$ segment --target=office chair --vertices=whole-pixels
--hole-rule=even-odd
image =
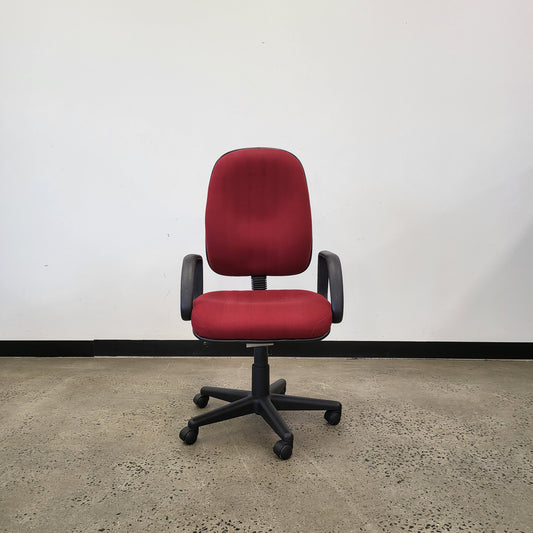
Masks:
[[[261,415],[281,439],[273,447],[278,458],[285,460],[292,455],[293,435],[278,410],[325,410],[324,417],[329,424],[337,425],[341,417],[341,402],[286,395],[286,380],[280,379],[270,385],[268,355],[268,347],[279,341],[319,340],[329,335],[331,324],[341,322],[343,314],[343,286],[341,264],[337,255],[323,250],[318,255],[318,292],[302,290],[267,290],[267,276],[287,276],[301,273],[309,266],[312,253],[312,230],[310,206],[305,173],[299,160],[287,151],[269,148],[247,148],[229,152],[221,157],[214,166],[209,185],[205,218],[207,260],[212,270],[224,276],[251,276],[251,290],[203,292],[203,263],[201,255],[189,254],[183,260],[181,280],[181,315],[184,320],[191,320],[194,335],[202,340],[215,342],[238,341],[253,349],[252,381],[250,390],[228,389],[204,385],[193,400],[197,407],[205,408],[210,396],[230,403],[190,419],[178,436],[187,444],[193,444],[197,439],[199,427],[252,413]],[[329,287],[331,303],[327,300]]]

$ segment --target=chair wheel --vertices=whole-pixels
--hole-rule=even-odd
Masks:
[[[274,445],[273,449],[276,454],[280,459],[285,460],[289,459],[291,457],[292,453],[292,446],[288,444],[285,441],[281,440]]]
[[[207,396],[200,394],[196,394],[193,399],[193,402],[200,408],[205,408],[207,405],[209,400],[209,396]]]
[[[182,441],[189,445],[194,443],[197,439],[198,434],[198,430],[193,430],[187,426],[181,430],[179,436]]]
[[[270,389],[270,393],[273,394],[286,394],[286,380],[284,379],[280,379],[271,384]]]
[[[327,410],[324,415],[324,417],[328,423],[328,424],[332,425],[336,425],[340,422],[341,416],[341,412],[339,411]]]

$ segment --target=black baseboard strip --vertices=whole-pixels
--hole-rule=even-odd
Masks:
[[[438,358],[497,359],[533,359],[533,342],[500,342],[398,341],[314,341],[310,342],[279,342],[270,349],[271,356],[286,357],[297,356],[334,357]],[[0,342],[0,357],[20,357],[24,356],[43,357],[150,356],[250,356],[251,352],[244,344],[231,342],[209,343],[198,340],[48,340],[16,341],[6,340]]]
[[[19,357],[26,356],[59,357],[93,357],[93,341],[87,340],[61,340],[57,341],[53,340],[4,340],[0,342],[0,356],[6,357],[7,356]]]

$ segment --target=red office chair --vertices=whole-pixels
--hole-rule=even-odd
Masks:
[[[200,426],[253,413],[261,415],[281,439],[274,445],[274,452],[282,459],[287,459],[292,455],[293,435],[277,410],[325,410],[325,420],[332,425],[338,424],[341,417],[341,403],[334,401],[285,395],[286,381],[281,379],[269,385],[268,347],[277,341],[318,340],[327,337],[332,323],[341,322],[343,313],[343,286],[341,265],[337,255],[322,250],[318,257],[318,293],[302,290],[267,290],[266,276],[287,276],[303,272],[310,264],[312,249],[312,231],[310,205],[304,169],[298,159],[288,151],[266,148],[250,148],[228,152],[217,161],[211,174],[206,209],[206,252],[209,265],[217,273],[230,276],[251,276],[252,290],[203,292],[203,269],[201,256],[192,254],[184,257],[181,281],[181,315],[184,320],[191,320],[194,334],[200,339],[208,341],[241,341],[254,350],[251,391],[204,386],[193,401],[200,409],[206,406],[210,396],[230,403],[204,414],[191,418],[179,437],[189,445],[196,441]],[[327,299],[329,286],[331,304]]]

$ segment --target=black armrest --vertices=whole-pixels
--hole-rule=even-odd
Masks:
[[[341,263],[339,257],[334,253],[327,251],[320,251],[318,257],[318,275],[317,292],[326,298],[328,297],[328,284],[331,297],[332,317],[332,322],[337,323],[341,322],[343,317],[343,283]]]
[[[193,301],[195,298],[203,294],[203,263],[201,255],[189,254],[183,258],[181,277],[181,316],[183,320],[190,320],[192,311]]]

